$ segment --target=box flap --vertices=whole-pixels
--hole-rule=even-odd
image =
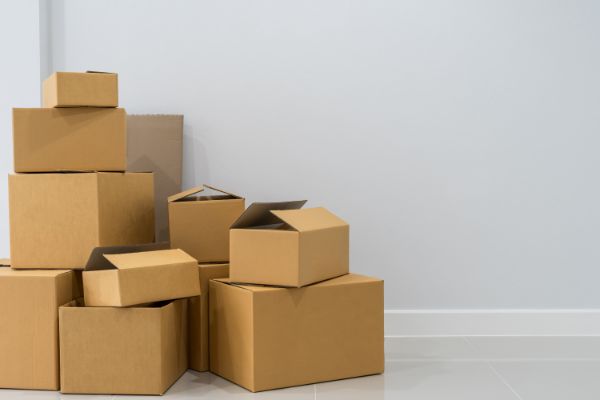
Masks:
[[[169,249],[167,250],[160,250],[131,253],[113,254],[105,254],[104,257],[113,265],[118,269],[128,269],[171,265],[187,263],[197,264],[197,260],[192,257],[180,249]]]
[[[11,264],[9,259],[7,258],[1,258],[0,261],[0,267],[2,266],[9,267]]]
[[[207,188],[236,198],[241,199],[242,197],[229,192],[224,191],[224,190],[213,187],[206,184],[192,188],[177,194],[172,195],[168,197],[168,202],[173,202],[181,200],[189,196],[199,193],[203,191]]]
[[[102,71],[86,70],[85,73],[89,73],[104,74],[110,74],[117,75],[116,73],[112,72]]]
[[[169,249],[171,245],[167,242],[162,242],[158,243],[152,243],[136,245],[122,246],[116,246],[98,247],[93,250],[92,251],[84,269],[88,271],[110,269],[115,269],[116,267],[103,256],[107,254],[114,254],[131,253],[148,251]]]
[[[331,228],[336,227],[347,226],[347,223],[323,207],[316,208],[292,210],[271,210],[271,213],[284,222],[293,228],[298,231],[307,231]]]
[[[168,202],[174,202],[182,199],[189,196],[203,191],[204,190],[204,186],[197,186],[179,193],[177,194],[172,195],[168,197]]]
[[[300,209],[306,202],[306,200],[301,200],[299,201],[275,202],[258,202],[252,203],[236,221],[231,225],[231,229],[235,229],[262,226],[266,226],[281,223],[281,220],[270,211],[275,210],[289,210]]]

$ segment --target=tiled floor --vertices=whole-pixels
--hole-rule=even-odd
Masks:
[[[169,391],[163,398],[174,400],[199,399],[321,399],[325,400],[382,399],[421,400],[425,399],[464,400],[516,400],[572,400],[600,399],[600,337],[448,337],[426,338],[390,338],[386,340],[386,372],[382,375],[319,384],[253,394],[209,373],[186,373]],[[53,392],[17,391],[0,390],[0,400],[102,400],[111,399],[144,400],[145,396],[87,396],[65,395]],[[158,397],[147,397],[154,400]]]

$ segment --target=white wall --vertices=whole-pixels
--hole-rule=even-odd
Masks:
[[[386,278],[386,307],[395,309],[600,308],[598,228],[600,224],[599,156],[600,62],[600,2],[391,0],[359,1],[334,0],[304,1],[98,1],[64,0],[51,2],[51,66],[57,70],[108,70],[120,72],[121,103],[131,113],[184,113],[186,118],[185,185],[208,182],[248,196],[249,201],[306,198],[314,205],[326,205],[352,224],[352,270]]]
[[[1,151],[0,158],[0,258],[9,256],[8,204],[7,175],[13,170],[12,157],[12,107],[38,107],[40,103],[40,58],[39,45],[40,41],[39,20],[40,11],[37,0],[10,1],[0,1],[0,147]]]

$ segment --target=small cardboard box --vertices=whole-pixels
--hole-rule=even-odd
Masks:
[[[60,331],[60,368],[62,393],[110,394],[140,394],[157,395],[165,393],[172,384],[184,373],[187,367],[187,298],[168,302],[163,302],[144,307],[121,308],[66,306],[60,307],[59,313]]]
[[[183,115],[127,115],[127,147],[128,171],[135,172],[153,171],[155,178],[155,228],[157,241],[169,241],[167,198],[181,191],[183,134]]]
[[[95,171],[125,171],[127,164],[126,139],[126,111],[121,108],[67,108],[63,109],[53,108],[13,108],[13,133],[14,167],[15,172]]]
[[[209,280],[217,278],[226,278],[229,274],[229,264],[206,264],[198,266],[200,281],[200,296],[194,297],[189,299],[189,357],[189,368],[201,372],[209,370],[209,338],[208,329],[209,323],[208,312],[210,299],[209,298]]]
[[[128,247],[122,247],[117,250],[113,248],[98,248],[93,251],[83,274],[84,297],[86,306],[101,306],[124,307],[153,302],[196,296],[200,294],[199,274],[196,260],[181,250],[175,249],[131,252],[136,250]]]
[[[168,197],[170,237],[172,248],[180,248],[195,258],[201,263],[227,262],[229,258],[229,227],[244,212],[245,202],[244,198],[238,196],[207,185],[190,189],[178,194]],[[216,195],[201,195],[205,188],[220,192]]]
[[[383,281],[373,278],[353,274],[349,274],[302,288],[280,288],[250,285],[234,285],[227,279],[210,280],[210,370],[215,373],[253,392],[380,373],[384,371],[384,326]]]
[[[289,287],[299,287],[349,273],[349,225],[345,222],[324,208],[299,209],[304,205],[305,201],[272,203],[253,203],[230,228],[230,277],[232,281]]]
[[[127,245],[152,242],[154,238],[154,219],[153,178],[152,173],[51,173],[47,174],[17,174],[9,176],[10,241],[12,267],[19,269],[83,269],[92,250],[98,246]]]
[[[0,267],[0,388],[57,390],[59,386],[58,314],[58,308],[80,295],[81,291],[77,284],[73,271],[56,270],[50,271],[18,271],[5,267]]]
[[[116,73],[95,72],[89,71],[87,72],[55,72],[43,82],[42,88],[43,96],[42,102],[44,107],[50,108],[55,107],[118,107],[118,77]]]

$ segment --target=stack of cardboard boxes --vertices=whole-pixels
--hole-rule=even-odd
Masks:
[[[152,172],[127,172],[126,112],[118,107],[116,73],[56,73],[44,82],[44,109],[14,109],[15,174],[9,177],[11,249],[11,268],[0,267],[0,353],[5,359],[0,365],[0,388],[59,389],[64,393],[115,394],[163,394],[188,368],[215,373],[252,391],[258,391],[379,373],[383,372],[383,281],[349,273],[349,225],[324,208],[303,209],[304,201],[253,204],[245,210],[245,198],[207,185],[168,196],[173,188],[154,190]],[[155,242],[155,192],[168,207],[169,242]],[[159,225],[164,236],[166,222]]]
[[[187,298],[200,294],[197,261],[182,251],[159,245],[136,246],[140,243],[153,243],[155,235],[153,172],[127,173],[127,123],[125,110],[118,107],[117,75],[102,73],[56,73],[43,83],[44,108],[13,109],[14,175],[9,175],[9,191],[11,250],[11,268],[0,268],[0,351],[5,357],[0,366],[0,388],[59,389],[66,393],[116,393],[163,394],[187,368]]]

